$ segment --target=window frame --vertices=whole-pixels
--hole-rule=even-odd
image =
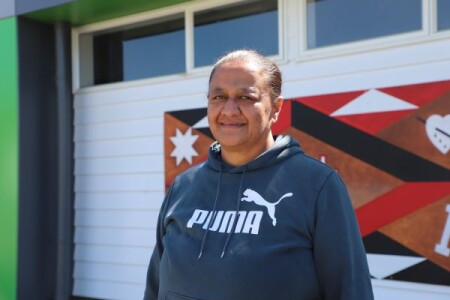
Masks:
[[[117,86],[119,87],[137,85],[149,82],[161,82],[175,80],[184,78],[187,76],[200,76],[205,75],[211,70],[211,65],[207,66],[195,67],[194,62],[195,51],[194,46],[194,14],[205,10],[247,2],[247,0],[230,0],[225,3],[219,0],[207,0],[199,2],[184,3],[137,14],[78,27],[72,29],[72,63],[73,69],[72,84],[74,93],[81,90],[102,89],[106,87]],[[178,14],[184,14],[185,46],[185,72],[127,81],[114,82],[97,85],[93,85],[93,49],[92,36],[97,33],[102,32],[111,32],[123,30],[129,27],[133,27],[159,19],[169,18]],[[278,63],[283,62],[284,54],[283,16],[282,9],[286,0],[276,0],[278,8],[278,55],[271,56],[269,57]],[[80,43],[83,43],[84,48],[80,49]],[[84,38],[88,40],[80,40]]]
[[[325,46],[308,50],[307,43],[307,0],[300,0],[299,10],[298,11],[300,22],[299,21],[300,31],[298,45],[298,50],[299,56],[297,60],[299,62],[331,57],[354,54],[388,48],[403,46],[418,43],[427,42],[450,37],[450,30],[437,31],[437,0],[422,0],[422,28],[417,31],[373,38],[334,45]]]
[[[195,13],[214,8],[242,3],[247,0],[230,0],[225,3],[219,0],[205,0],[184,3],[114,19],[72,28],[72,40],[73,92],[108,89],[115,87],[133,86],[152,83],[174,81],[192,77],[207,76],[212,66],[205,66],[195,67],[194,60],[194,17]],[[116,31],[154,20],[168,18],[178,14],[183,14],[185,25],[185,72],[154,77],[96,85],[92,85],[93,79],[92,69],[93,57],[87,53],[92,51],[92,43],[80,41],[83,35],[92,35],[104,31]],[[277,0],[278,10],[278,55],[270,56],[270,58],[280,65],[291,63],[298,63],[361,53],[422,43],[427,43],[447,39],[450,35],[450,29],[437,31],[437,0],[422,0],[422,28],[417,31],[386,36],[311,49],[307,49],[307,12],[306,5],[308,0]],[[80,42],[84,42],[84,47],[80,50]]]

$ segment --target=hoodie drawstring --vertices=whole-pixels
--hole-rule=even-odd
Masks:
[[[234,216],[231,230],[228,235],[226,242],[225,242],[221,256],[221,258],[223,258],[226,252],[230,241],[232,236],[234,233],[236,225],[241,202],[241,195],[244,176],[247,168],[247,166],[245,166],[242,174],[238,191],[237,202],[235,217]]]
[[[207,239],[208,233],[213,224],[217,214],[216,208],[217,208],[218,199],[220,194],[220,187],[222,171],[222,167],[221,165],[219,172],[218,182],[217,184],[216,195],[214,204],[213,209],[211,213],[211,217],[210,217],[207,225],[206,230],[203,236],[202,242],[200,250],[198,257],[199,260],[202,256],[205,244]]]

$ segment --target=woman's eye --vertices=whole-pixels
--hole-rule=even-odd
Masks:
[[[243,100],[252,100],[253,102],[253,98],[252,97],[243,95],[243,96],[238,97]]]

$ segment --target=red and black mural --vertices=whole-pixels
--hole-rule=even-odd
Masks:
[[[307,153],[336,169],[343,178],[350,192],[368,257],[371,274],[375,279],[406,281],[450,286],[450,81],[365,90],[334,94],[295,98],[285,101],[280,118],[274,129],[274,134],[289,134],[296,138]],[[206,108],[168,112],[165,115],[165,181],[168,187],[175,176],[194,164],[204,161],[207,157],[208,147],[213,141],[206,119]]]

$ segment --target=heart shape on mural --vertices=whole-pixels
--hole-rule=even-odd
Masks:
[[[426,121],[426,132],[428,137],[432,143],[441,153],[446,154],[450,149],[450,114],[443,117],[439,115],[435,114],[430,116]]]

